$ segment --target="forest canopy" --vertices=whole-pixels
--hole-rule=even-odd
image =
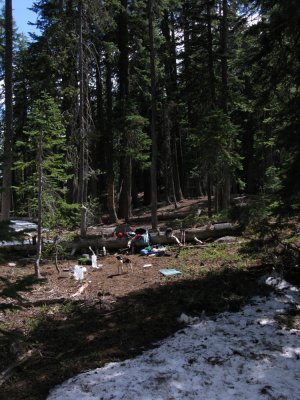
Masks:
[[[79,224],[85,221],[85,211],[97,210],[98,215],[108,213],[111,224],[122,218],[129,221],[134,206],[151,204],[153,228],[157,226],[156,210],[158,200],[176,203],[186,197],[208,196],[209,213],[229,209],[232,194],[260,195],[274,209],[296,210],[299,203],[300,131],[299,96],[300,70],[300,1],[184,0],[108,0],[100,2],[95,0],[37,0],[32,3],[32,10],[36,12],[38,33],[27,39],[14,28],[11,0],[2,1],[0,44],[0,67],[4,89],[1,93],[0,163],[2,206],[2,220],[8,219],[10,215],[37,217],[37,207],[31,190],[36,174],[33,136],[27,133],[39,122],[33,120],[33,111],[37,120],[44,117],[35,108],[46,98],[56,116],[54,125],[49,120],[40,134],[47,135],[46,147],[51,150],[56,164],[51,178],[55,185],[56,211],[48,210],[46,222],[57,218],[61,224]],[[45,191],[44,202],[50,204],[55,194]],[[58,131],[55,124],[63,124]]]

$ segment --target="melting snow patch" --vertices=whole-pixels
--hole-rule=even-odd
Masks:
[[[52,390],[47,400],[124,400],[197,400],[201,399],[218,400],[264,400],[268,398],[294,400],[299,399],[300,387],[300,370],[299,366],[300,350],[300,331],[283,328],[275,322],[275,315],[289,310],[289,302],[286,302],[286,295],[290,296],[294,293],[294,304],[298,301],[298,288],[294,291],[288,283],[282,285],[278,280],[275,287],[280,288],[280,293],[275,293],[267,298],[256,298],[238,313],[222,313],[213,320],[191,319],[185,315],[181,316],[183,321],[192,324],[163,342],[155,349],[146,352],[138,357],[124,362],[108,364],[104,367],[78,375]]]

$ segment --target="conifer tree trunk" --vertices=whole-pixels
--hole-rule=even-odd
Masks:
[[[165,59],[165,70],[167,79],[166,86],[166,91],[168,103],[165,114],[168,128],[168,134],[166,140],[170,147],[169,152],[173,155],[170,158],[170,172],[169,176],[171,188],[172,188],[175,208],[177,205],[177,201],[183,200],[178,163],[178,147],[176,142],[180,135],[178,117],[178,109],[177,105],[178,99],[178,94],[176,58],[176,47],[174,30],[169,28],[169,15],[165,10],[162,25],[162,32],[165,38],[167,47],[167,53]]]
[[[222,107],[224,114],[228,114],[228,7],[227,0],[222,0],[222,6],[221,29],[221,53],[222,95]],[[225,166],[223,174],[223,182],[221,186],[221,192],[219,198],[220,201],[218,209],[228,209],[230,205],[230,199],[231,181],[230,172],[227,166]]]
[[[177,72],[176,49],[176,40],[174,28],[174,17],[171,13],[171,27],[170,43],[171,75],[171,87],[174,94],[174,105],[172,115],[172,120],[174,120],[174,134],[172,135],[173,145],[175,151],[173,159],[173,174],[174,186],[177,200],[180,201],[184,198],[182,189],[183,175],[183,168],[180,172],[180,164],[182,167],[183,156],[182,158],[181,135],[179,123],[179,109],[178,105],[179,101],[178,96],[178,79]]]
[[[12,24],[12,0],[6,0],[5,3],[5,123],[4,144],[3,183],[1,216],[1,220],[8,220],[10,216],[11,204],[12,167],[12,163],[13,157],[12,158],[13,144],[13,95],[12,64],[13,29]]]
[[[112,120],[112,79],[111,64],[107,55],[106,64],[106,105],[107,103],[106,112],[106,119],[107,151],[106,157],[107,163],[107,204],[109,215],[109,223],[118,223],[115,204],[115,185],[114,162],[114,154]]]
[[[208,204],[208,216],[211,217],[212,213],[212,191],[211,176],[210,172],[208,172],[207,177],[207,186]]]
[[[211,108],[214,108],[216,104],[215,81],[214,65],[213,52],[213,45],[212,24],[211,9],[212,5],[209,1],[207,4],[207,30],[208,52],[208,64],[209,80],[210,94]]]
[[[148,0],[148,12],[149,34],[150,60],[151,91],[151,120],[150,124],[151,128],[152,150],[151,161],[151,207],[152,229],[156,230],[158,226],[157,209],[157,155],[158,151],[157,146],[156,118],[156,78],[155,55],[154,45],[153,22],[153,0]]]
[[[132,214],[132,158],[127,152],[128,144],[128,140],[126,132],[126,125],[127,105],[129,93],[129,73],[128,44],[128,21],[127,10],[128,4],[127,0],[121,0],[122,9],[118,16],[118,43],[120,55],[119,56],[119,92],[120,114],[120,131],[123,135],[122,140],[122,147],[125,153],[121,158],[120,167],[120,173],[121,189],[119,205],[119,216],[128,221]]]
[[[171,128],[170,113],[168,105],[164,103],[163,110],[163,128],[165,136],[165,146],[164,150],[165,157],[164,155],[165,163],[164,173],[166,192],[166,199],[169,204],[174,203],[175,210],[178,207],[175,189],[173,171],[172,157],[171,144]]]
[[[87,210],[85,204],[86,198],[86,189],[87,191],[86,182],[86,137],[84,115],[84,100],[85,102],[84,93],[84,77],[83,54],[83,15],[84,13],[82,0],[79,0],[79,16],[80,20],[79,24],[79,141],[80,139],[79,146],[80,146],[79,151],[79,202],[81,206],[80,233],[82,237],[86,237],[87,223]]]
[[[65,0],[59,0],[59,8],[61,14],[63,12]]]
[[[83,143],[84,135],[84,113],[83,82],[84,78],[83,65],[83,18],[82,1],[80,0],[79,3],[79,19],[80,17],[79,26],[79,147],[80,145],[79,154],[79,185],[78,202],[82,205],[84,201],[84,141]]]
[[[43,203],[42,205],[43,189],[43,171],[42,148],[42,144],[43,136],[41,131],[40,133],[38,143],[38,207],[37,236],[37,256],[35,264],[35,275],[37,279],[41,279],[40,268],[40,263],[42,255],[42,211]]]
[[[207,30],[208,52],[208,67],[209,77],[210,99],[210,109],[214,109],[216,105],[215,77],[214,67],[213,48],[212,22],[211,10],[213,3],[207,2]],[[211,174],[208,169],[207,176],[207,183],[208,205],[208,215],[211,216],[212,214],[212,187]]]
[[[212,20],[211,13],[213,2],[208,2],[206,6],[207,16],[207,30],[208,66],[209,79],[210,99],[210,108],[213,109],[216,107],[216,89],[215,82],[216,80],[214,68],[213,45],[212,25],[211,20]],[[211,216],[212,214],[212,187],[211,174],[208,167],[207,178],[207,191],[208,211],[208,215]]]
[[[225,114],[228,110],[228,52],[228,23],[227,16],[228,12],[227,7],[228,9],[227,0],[222,0],[222,5],[221,28],[221,70],[222,78],[222,108]]]
[[[257,164],[254,157],[255,151],[255,140],[254,138],[256,129],[257,119],[257,115],[250,114],[245,125],[245,130],[243,142],[243,148],[245,149],[244,168],[246,180],[245,179],[246,187],[246,194],[256,194],[258,190],[258,181],[257,177],[258,175]],[[248,98],[252,98],[253,94],[253,89],[249,77],[245,77],[245,92]]]

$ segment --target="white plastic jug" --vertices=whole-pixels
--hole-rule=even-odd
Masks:
[[[84,278],[84,273],[85,271],[87,269],[82,266],[80,265],[75,265],[74,270],[74,276],[75,280],[83,280]]]

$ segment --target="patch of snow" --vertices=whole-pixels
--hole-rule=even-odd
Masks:
[[[111,363],[101,368],[78,375],[52,390],[47,400],[129,400],[197,400],[201,399],[218,400],[262,400],[269,399],[294,400],[299,399],[300,387],[300,370],[299,366],[300,350],[300,331],[280,326],[276,321],[275,316],[289,310],[291,297],[294,304],[299,304],[299,290],[285,282],[278,280],[271,282],[278,290],[268,297],[256,297],[238,313],[224,312],[212,320],[205,318],[194,319],[182,314],[180,318],[191,325],[160,343],[159,347],[148,351],[137,357],[123,362]]]
[[[11,230],[12,228],[15,232],[19,232],[27,230],[37,230],[37,224],[33,222],[21,220],[11,220],[9,227],[10,226]]]

